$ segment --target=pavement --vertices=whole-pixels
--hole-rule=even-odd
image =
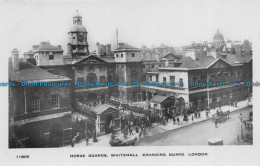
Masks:
[[[171,118],[165,126],[164,125],[160,125],[156,123],[153,124],[151,129],[147,129],[147,135],[145,136],[152,136],[175,130],[186,127],[206,121],[212,119],[211,116],[216,113],[217,109],[211,109],[210,111],[209,118],[206,117],[206,111],[201,111],[200,114],[200,118],[194,118],[193,122],[191,119],[191,116],[195,117],[193,114],[189,115],[188,120],[189,118],[189,122],[183,121],[183,116],[179,116],[180,122],[181,123],[173,125],[173,121]],[[93,142],[90,138],[88,145],[90,147],[94,146],[101,147],[110,147],[109,142],[111,134],[105,134],[107,135],[102,135],[98,137],[97,136],[98,142]],[[222,106],[220,110],[225,111],[230,110],[228,111],[233,112],[247,107],[252,106],[252,99],[250,103],[248,100],[244,100],[237,103],[237,107],[226,106]],[[128,135],[128,138],[126,139],[123,138],[123,134],[119,134],[115,135],[120,139],[126,141],[134,139],[136,136],[138,139],[138,141],[143,139],[144,138],[139,138],[139,133],[135,133],[135,131],[133,131],[133,135],[131,136]],[[74,147],[82,147],[86,146],[86,142],[85,140],[81,140],[80,142],[75,144]],[[63,147],[70,147],[70,145],[66,146]]]

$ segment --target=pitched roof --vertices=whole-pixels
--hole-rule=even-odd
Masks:
[[[211,64],[216,60],[214,57],[210,56],[203,56],[201,57],[197,57],[197,60],[196,60],[200,65],[202,67],[207,67]]]
[[[182,68],[192,68],[201,67],[201,65],[190,57],[183,57],[183,58],[176,61],[176,63],[181,63],[181,65],[177,67]]]
[[[75,65],[80,65],[91,64],[95,64],[106,63],[108,62],[103,59],[98,57],[99,56],[93,55],[89,55],[91,56],[88,56],[85,58],[75,63]]]
[[[229,63],[232,64],[245,63],[249,62],[252,58],[252,55],[239,56],[235,54],[219,53],[218,54],[222,56],[222,55],[226,55],[226,58],[225,59],[221,57],[220,58],[225,60]]]
[[[19,62],[19,70],[13,70],[12,65],[12,64],[9,60],[9,78],[11,81],[24,82],[42,82],[61,81],[68,81],[70,80],[68,77],[56,75],[52,74],[41,68],[30,63],[26,62]]]
[[[151,102],[160,103],[161,103],[167,99],[169,97],[165,96],[158,95],[154,96],[151,100]]]
[[[96,107],[95,107],[93,111],[97,114],[101,114],[107,110],[110,109],[114,111],[118,111],[117,112],[119,111],[115,108],[109,105],[106,104],[102,104],[100,105]]]
[[[182,55],[176,55],[172,53],[166,53],[166,54],[161,57],[164,58],[165,58],[169,60],[169,61],[173,61],[177,59],[181,59],[182,57]]]

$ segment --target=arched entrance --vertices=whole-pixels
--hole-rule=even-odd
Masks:
[[[148,95],[148,99],[151,100],[152,98],[152,94],[149,90]]]
[[[146,92],[144,91],[142,91],[142,101],[146,101]]]
[[[137,100],[137,91],[134,91],[132,94],[132,101],[136,102]]]
[[[61,125],[59,124],[55,124],[57,125],[52,126],[50,132],[50,146],[53,147],[58,147],[62,146],[63,133],[63,129]]]

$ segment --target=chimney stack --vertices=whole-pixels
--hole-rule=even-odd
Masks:
[[[96,54],[99,58],[100,56],[100,46],[99,42],[97,43],[96,44]]]
[[[19,53],[18,49],[14,48],[12,51],[12,65],[14,70],[19,70],[19,59],[18,56],[19,58]]]
[[[106,47],[106,54],[109,55],[111,54],[111,44],[107,44]]]

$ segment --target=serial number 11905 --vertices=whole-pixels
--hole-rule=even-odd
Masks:
[[[18,155],[15,157],[20,158],[29,158],[29,155]]]

